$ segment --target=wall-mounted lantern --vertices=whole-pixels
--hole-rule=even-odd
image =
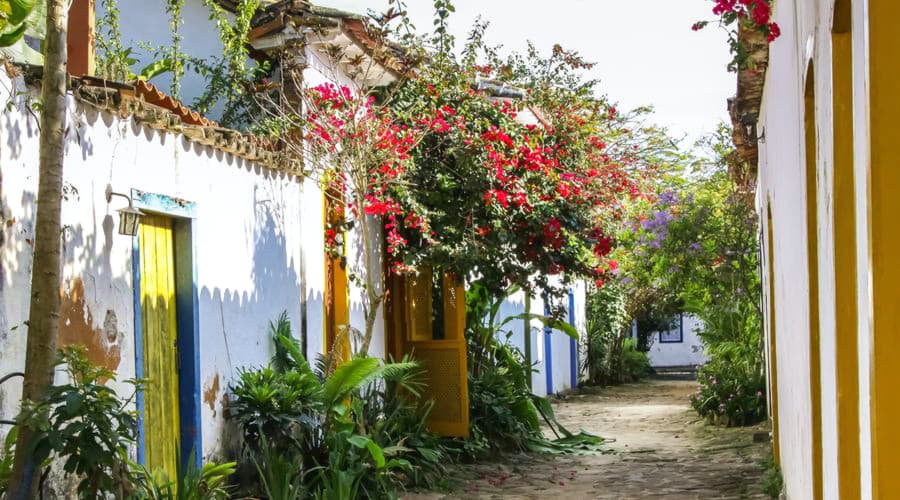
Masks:
[[[119,234],[130,236],[136,236],[138,232],[140,216],[144,215],[142,211],[134,207],[131,197],[124,194],[113,192],[111,185],[108,185],[106,189],[106,199],[109,204],[114,196],[122,197],[128,200],[128,208],[123,208],[118,210],[119,216]]]

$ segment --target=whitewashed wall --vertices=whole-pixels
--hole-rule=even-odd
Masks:
[[[806,211],[805,154],[817,154],[818,258],[822,426],[824,498],[837,498],[838,490],[835,358],[836,335],[857,334],[859,338],[860,366],[860,437],[863,498],[871,498],[871,485],[868,401],[868,355],[867,316],[861,313],[859,332],[835,332],[833,193],[833,133],[831,26],[834,0],[800,0],[777,3],[775,14],[783,35],[773,44],[758,132],[766,137],[760,144],[760,172],[758,200],[764,236],[767,205],[770,199],[773,217],[774,273],[775,296],[766,298],[767,309],[775,307],[781,461],[788,498],[810,498],[812,494],[812,459],[809,319],[809,288]],[[866,183],[868,144],[866,104],[867,68],[865,2],[853,2],[855,140],[857,201],[858,263],[860,312],[867,311],[868,271]],[[807,69],[811,63],[815,69],[816,152],[806,152],[804,142],[804,93]],[[770,257],[766,255],[764,277],[767,283]],[[767,333],[774,326],[766,324]]]
[[[707,356],[703,353],[704,345],[697,332],[702,326],[702,322],[694,316],[686,315],[683,318],[683,334],[682,341],[677,343],[666,343],[660,342],[659,332],[653,333],[653,341],[648,354],[651,367],[657,368],[699,366],[707,362]]]
[[[104,192],[108,183],[117,191],[129,193],[132,188],[196,203],[197,279],[199,306],[203,454],[206,458],[232,450],[238,442],[226,432],[222,399],[239,368],[267,364],[272,354],[267,323],[287,310],[295,337],[300,335],[304,292],[306,300],[308,347],[312,357],[323,351],[323,298],[324,288],[323,195],[316,182],[281,175],[225,153],[187,141],[182,136],[156,131],[69,100],[70,132],[67,137],[65,168],[66,200],[63,205],[64,243],[64,306],[71,310],[74,324],[65,325],[92,349],[92,354],[124,380],[135,375],[133,288],[132,283],[132,238],[117,234],[117,212],[125,201],[106,202]],[[21,325],[27,317],[36,191],[38,139],[36,117],[22,110],[25,104],[19,96],[19,107],[3,115],[0,125],[0,162],[3,235],[0,244],[0,373],[23,369],[26,329]],[[0,417],[9,419],[18,412],[19,384],[12,382],[0,388]],[[359,289],[351,290],[351,322],[359,329],[364,328]],[[25,88],[23,82],[0,77],[4,100]],[[377,356],[384,352],[383,321],[378,321],[372,352]],[[350,234],[350,264],[359,266],[358,235]]]
[[[552,362],[550,363],[552,371],[552,393],[558,393],[573,389],[571,370],[571,350],[570,337],[561,332],[554,330],[550,335]],[[527,326],[529,330],[527,340],[530,344],[532,365],[534,369],[532,376],[532,393],[543,396],[548,395],[547,378],[547,356],[543,323],[537,320],[531,320]],[[585,305],[586,301],[586,289],[583,282],[578,282],[573,286],[575,309],[575,326],[581,336],[585,335],[586,329]],[[501,306],[497,321],[501,322],[505,318],[525,312],[525,293],[520,291],[508,298]],[[508,337],[508,342],[524,353],[526,338],[526,322],[517,320],[508,324],[506,329],[513,333]],[[530,298],[530,313],[544,315],[544,304],[540,295]],[[583,351],[576,343],[576,358],[579,370]],[[578,379],[582,375],[578,370]],[[565,305],[568,307],[568,298]]]

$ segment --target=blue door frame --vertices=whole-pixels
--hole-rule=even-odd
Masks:
[[[199,300],[197,283],[196,218],[196,204],[167,196],[131,189],[134,208],[172,217],[174,222],[175,272],[179,399],[180,437],[180,464],[188,464],[193,454],[194,465],[199,468],[202,459],[200,367],[199,362]],[[132,243],[132,260],[135,342],[135,366],[137,379],[143,379],[143,336],[142,329],[141,270],[139,236],[134,236]],[[144,399],[142,391],[138,391],[136,401],[138,417],[138,462],[146,466],[146,456],[143,412],[144,408]]]
[[[573,389],[577,388],[578,384],[578,344],[576,339],[570,337],[570,362],[571,384]],[[568,289],[568,323],[574,328],[576,328],[575,313],[575,297],[572,289]]]
[[[553,394],[553,379],[552,372],[553,368],[552,345],[552,329],[548,326],[544,326],[544,342],[545,360],[544,364],[546,380],[546,391],[548,395]],[[550,310],[547,297],[544,297],[544,315],[549,317],[550,313]]]

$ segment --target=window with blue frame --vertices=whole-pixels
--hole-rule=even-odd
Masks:
[[[659,332],[659,343],[683,343],[683,332],[684,327],[683,314],[679,314],[672,322],[669,330]]]

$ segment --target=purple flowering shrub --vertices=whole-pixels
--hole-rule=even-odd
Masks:
[[[671,184],[633,203],[617,237],[618,248],[613,256],[619,263],[618,284],[626,291],[628,316],[637,321],[638,335],[656,330],[660,320],[678,313],[689,313],[702,321],[697,333],[704,343],[704,352],[710,361],[699,373],[699,392],[692,399],[693,407],[712,422],[729,425],[750,425],[766,418],[765,367],[762,346],[761,286],[758,271],[759,250],[757,216],[747,196],[729,175],[727,164],[731,149],[729,130],[722,129],[717,147],[722,160],[687,182]]]

